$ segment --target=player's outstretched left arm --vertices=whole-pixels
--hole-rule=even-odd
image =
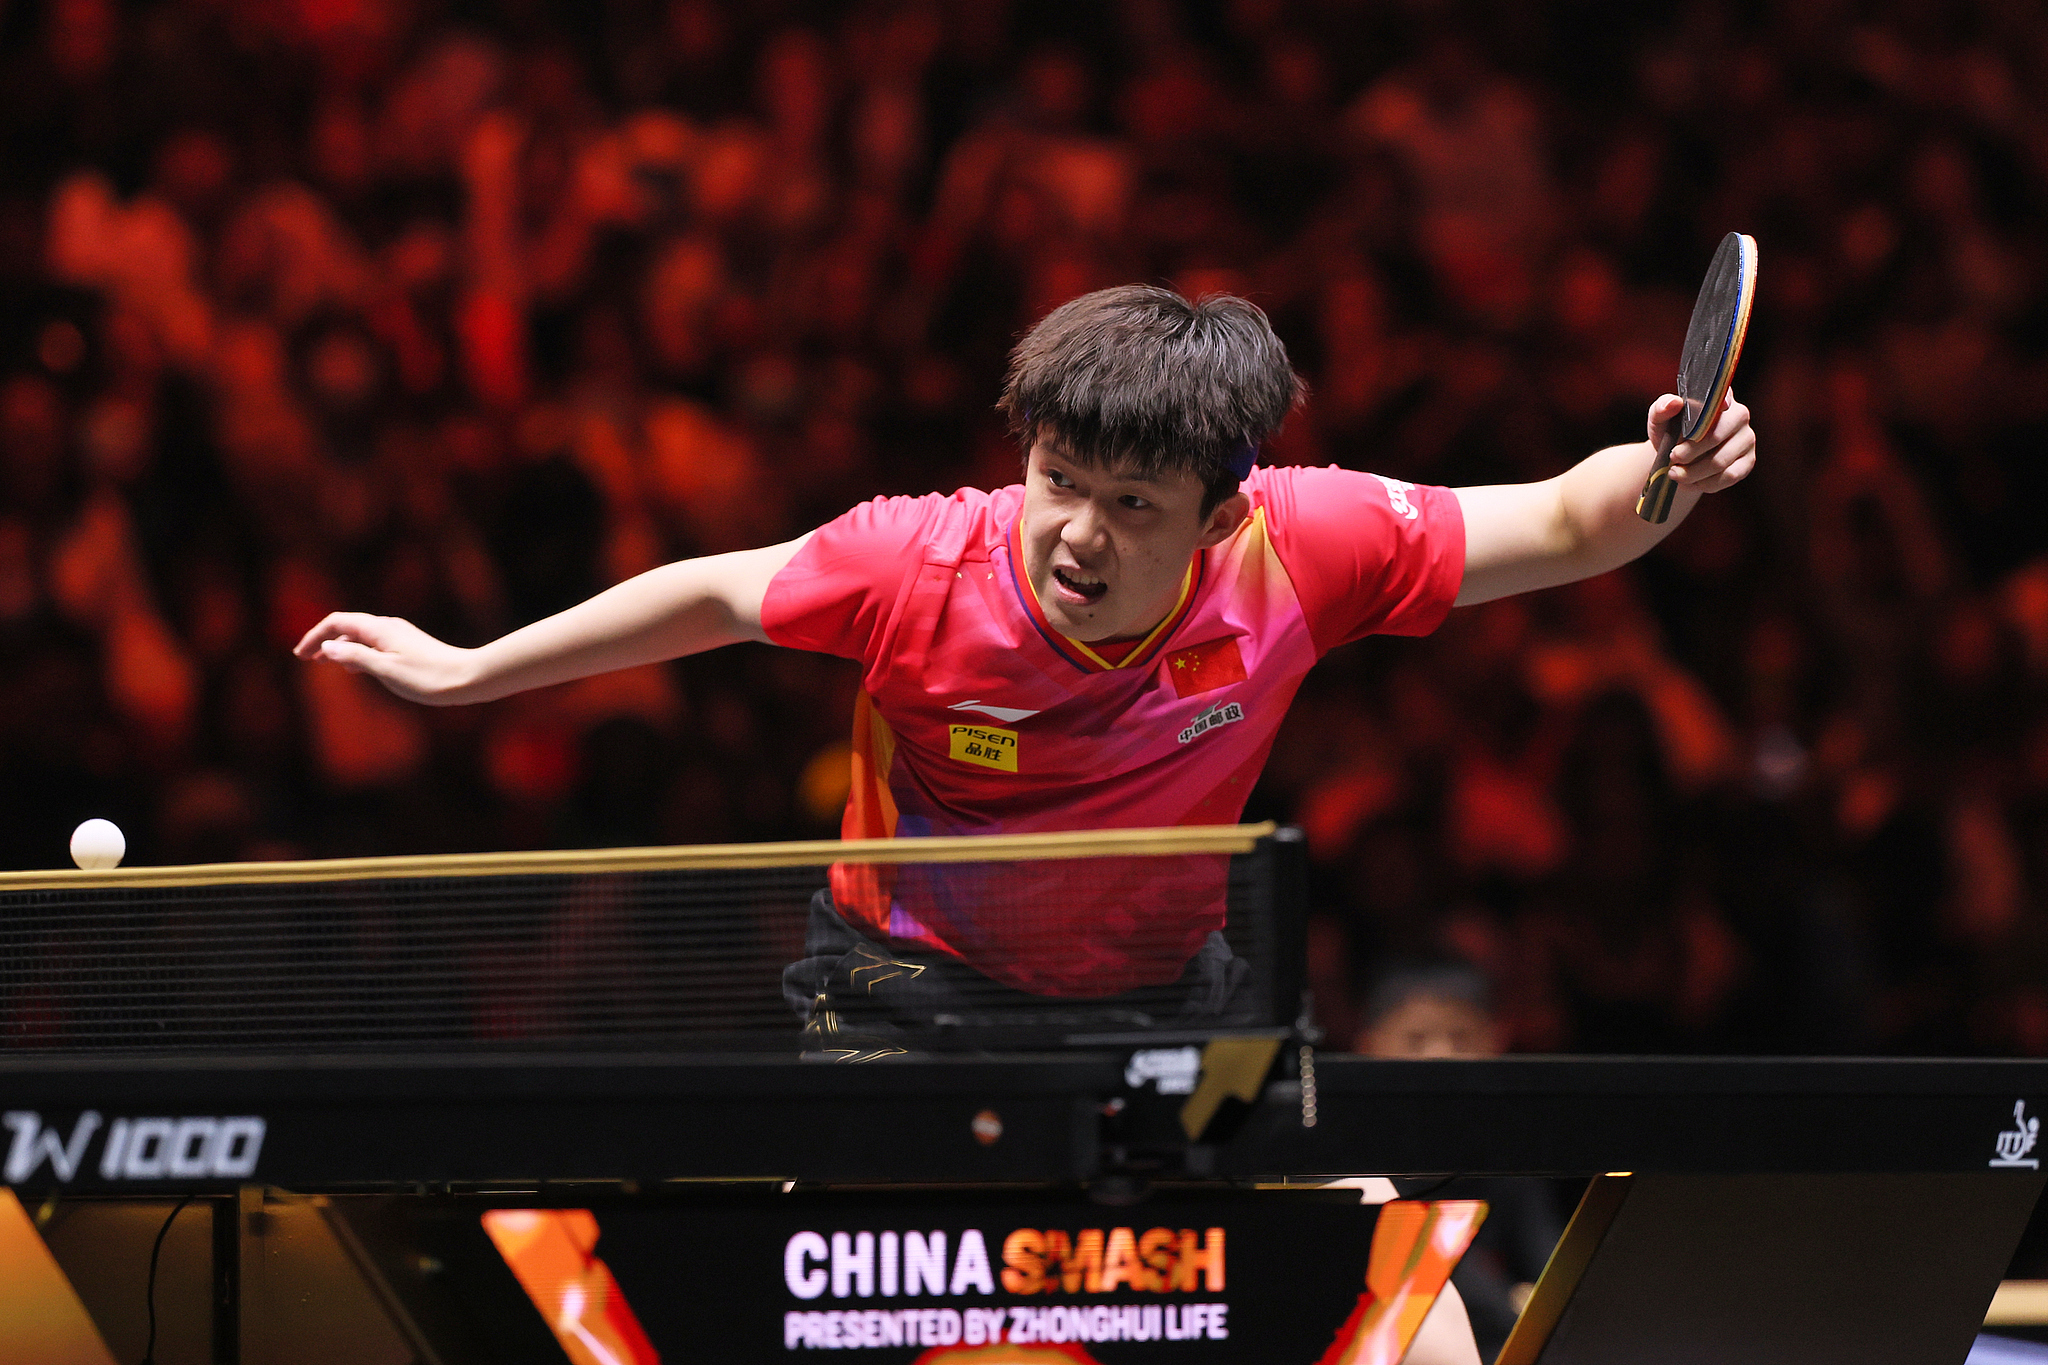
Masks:
[[[404,619],[352,612],[332,613],[307,632],[294,649],[299,659],[327,661],[373,677],[399,697],[434,706],[493,700],[520,691],[638,665],[676,658],[747,640],[766,641],[760,615],[767,585],[809,537],[784,544],[671,563],[640,574],[572,607],[477,648],[461,648],[439,640]]]
[[[1656,437],[1682,410],[1682,399],[1666,393],[1649,407],[1647,441],[1600,450],[1557,477],[1534,483],[1456,489],[1467,531],[1465,573],[1457,604],[1467,605],[1592,577],[1638,558],[1682,522],[1701,496],[1733,486],[1749,475],[1755,465],[1756,441],[1748,410],[1731,394],[1717,420],[1697,441],[1677,443],[1672,452],[1672,478],[1678,489],[1670,518],[1661,525],[1648,523],[1635,513],[1636,500],[1656,461]]]

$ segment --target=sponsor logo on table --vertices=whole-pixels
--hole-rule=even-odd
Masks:
[[[1086,1342],[1228,1340],[1229,1304],[1220,1301],[1162,1303],[1157,1296],[1225,1291],[1225,1229],[1016,1228],[1001,1238],[1001,1268],[992,1263],[990,1237],[970,1227],[951,1240],[946,1231],[797,1231],[784,1246],[784,1285],[797,1300],[861,1300],[976,1296],[992,1302],[961,1306],[862,1307],[852,1305],[786,1310],[782,1329],[787,1350]],[[1039,1304],[1013,1301],[1047,1294],[1137,1296],[1136,1301]]]
[[[97,1110],[84,1111],[67,1132],[44,1122],[36,1111],[14,1111],[0,1113],[0,1121],[12,1134],[0,1173],[8,1184],[21,1184],[35,1177],[45,1165],[60,1184],[72,1181],[82,1168],[96,1137],[101,1138],[97,1171],[102,1180],[245,1179],[255,1172],[265,1132],[265,1120],[256,1116],[177,1116],[117,1117],[107,1123]]]
[[[2015,1128],[1999,1132],[1996,1139],[1997,1156],[1988,1161],[1988,1166],[1994,1168],[2021,1168],[2039,1170],[2040,1160],[2029,1155],[2036,1146],[2040,1127],[2040,1117],[2029,1117],[2025,1112],[2025,1100],[2016,1100],[2013,1111]]]
[[[1140,1088],[1148,1082],[1154,1082],[1156,1091],[1160,1095],[1193,1094],[1200,1070],[1200,1053],[1194,1046],[1140,1049],[1133,1052],[1125,1068],[1125,1083],[1134,1090]]]

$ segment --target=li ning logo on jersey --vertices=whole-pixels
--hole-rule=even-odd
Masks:
[[[968,700],[951,705],[947,709],[953,711],[969,711],[983,713],[1007,725],[1041,714],[1039,710],[1004,707],[975,700]]]
[[[1210,730],[1246,719],[1241,703],[1231,702],[1210,707],[1199,714],[1178,736],[1178,743],[1185,745]]]

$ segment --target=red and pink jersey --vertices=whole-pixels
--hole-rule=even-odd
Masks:
[[[1240,815],[1290,702],[1309,668],[1329,649],[1372,633],[1424,635],[1446,616],[1462,581],[1465,527],[1453,492],[1335,468],[1261,467],[1242,483],[1253,511],[1230,539],[1195,556],[1173,612],[1122,657],[1067,638],[1050,626],[1024,572],[1017,534],[1023,487],[868,501],[818,530],[770,584],[761,609],[764,629],[774,643],[858,659],[865,670],[853,726],[853,785],[842,829],[847,839],[1233,823]],[[1005,904],[1033,903],[1031,916],[979,914],[978,880],[931,865],[834,867],[831,886],[839,913],[879,941],[953,955],[1004,984],[1047,995],[1101,996],[1174,979],[1225,913],[1214,859],[1160,859],[1141,877],[1077,878],[1070,863],[1021,896],[1031,863],[1005,869]]]

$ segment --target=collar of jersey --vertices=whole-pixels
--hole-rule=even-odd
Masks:
[[[1195,553],[1183,577],[1180,594],[1172,610],[1119,662],[1113,664],[1085,643],[1072,639],[1052,627],[1026,577],[1020,537],[1021,517],[1011,525],[1009,539],[1011,582],[1026,616],[1051,649],[1085,672],[1103,672],[1141,668],[1155,659],[1197,599],[1206,571],[1206,554]]]

